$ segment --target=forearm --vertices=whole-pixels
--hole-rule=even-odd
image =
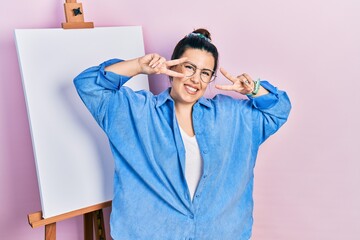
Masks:
[[[105,67],[104,71],[109,71],[117,74],[120,75],[131,77],[132,77],[141,73],[141,68],[137,57],[134,59],[128,60],[116,63]]]

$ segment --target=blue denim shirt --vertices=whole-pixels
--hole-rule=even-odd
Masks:
[[[115,162],[114,189],[111,218],[111,236],[117,240],[188,240],[192,239],[207,240],[245,240],[250,239],[253,221],[253,171],[259,146],[263,142],[286,122],[291,107],[287,94],[263,80],[260,84],[271,92],[269,94],[248,100],[235,99],[224,95],[217,95],[212,99],[200,98],[192,108],[193,125],[203,161],[203,172],[192,202],[185,178],[185,151],[175,114],[174,104],[169,88],[157,96],[148,91],[134,91],[123,85],[131,78],[104,71],[105,66],[121,61],[114,59],[105,62],[98,66],[87,69],[74,79],[74,83],[81,98],[100,126],[108,136]]]

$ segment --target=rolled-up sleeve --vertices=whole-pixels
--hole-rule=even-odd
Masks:
[[[81,99],[84,103],[100,126],[105,130],[106,124],[106,118],[105,118],[110,100],[115,95],[117,95],[122,86],[131,78],[126,76],[116,74],[112,72],[104,71],[105,67],[122,61],[123,60],[117,59],[112,59],[102,63],[98,66],[88,68],[77,76],[74,80],[74,84],[79,95]]]
[[[269,136],[273,134],[287,121],[291,108],[291,104],[288,95],[283,91],[279,90],[267,81],[261,81],[261,85],[270,92],[265,95],[258,97],[254,98],[250,97],[250,101],[252,101],[252,105],[254,109],[253,114],[253,125],[254,135],[257,136],[257,141],[259,145],[266,140]]]

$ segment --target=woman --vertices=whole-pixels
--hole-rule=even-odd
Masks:
[[[235,78],[222,69],[220,71],[232,84],[223,86],[217,85],[218,89],[235,91],[248,96],[249,100],[234,99],[220,94],[209,100],[203,97],[209,83],[215,79],[218,62],[218,51],[211,41],[209,32],[204,29],[198,29],[183,38],[176,46],[170,61],[156,54],[149,54],[139,58],[125,61],[115,59],[107,61],[98,66],[87,69],[73,80],[83,102],[108,136],[115,161],[114,194],[111,217],[111,234],[114,239],[128,240],[141,239],[147,240],[208,239],[244,240],[250,238],[252,228],[253,192],[253,170],[259,145],[280,128],[286,121],[291,108],[289,100],[285,92],[279,90],[266,81],[255,81],[245,73]],[[172,87],[157,95],[144,91],[135,92],[122,85],[136,74],[167,74],[170,78]]]

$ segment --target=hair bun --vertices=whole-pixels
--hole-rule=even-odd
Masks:
[[[210,33],[207,29],[201,28],[195,30],[191,33],[197,33],[201,34],[210,40],[213,40],[211,39],[211,35]]]

